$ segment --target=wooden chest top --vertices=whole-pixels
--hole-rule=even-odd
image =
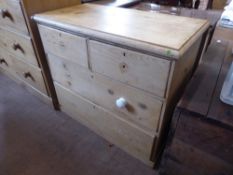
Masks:
[[[60,28],[73,32],[77,32],[93,36],[99,38],[113,41],[114,42],[131,46],[156,53],[168,57],[175,58],[179,58],[187,49],[206,29],[209,25],[206,20],[194,19],[157,13],[144,12],[136,10],[111,7],[89,4],[85,4],[43,13],[35,16],[34,19],[41,23]]]

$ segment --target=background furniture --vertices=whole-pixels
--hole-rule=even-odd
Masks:
[[[176,108],[172,121],[169,137],[165,151],[163,155],[160,173],[166,175],[171,175],[175,174],[184,175],[188,174],[193,175],[233,174],[233,154],[232,150],[233,140],[233,110],[232,106],[225,104],[220,101],[220,93],[229,67],[233,60],[232,49],[233,43],[231,39],[233,35],[230,31],[227,34],[224,29],[218,26],[214,38],[214,39],[203,58],[202,62],[199,66],[192,79],[189,83],[182,98]],[[221,43],[217,42],[219,39]]]
[[[227,1],[228,0],[209,0],[209,6],[207,6],[211,9],[214,9],[223,10],[226,5]]]
[[[201,8],[202,9],[206,9],[208,3],[207,1],[209,0],[194,0],[196,1],[190,0],[145,0],[141,2],[148,2],[157,4],[161,5],[172,6],[182,7],[189,8],[193,8],[197,9]]]
[[[51,104],[53,99],[54,108],[57,108],[58,106],[57,100],[49,69],[46,61],[45,56],[40,39],[37,27],[34,21],[31,20],[31,16],[36,13],[81,3],[77,0],[42,0],[38,1],[30,0],[0,0],[0,11],[1,15],[0,20],[0,70],[4,72],[10,76],[23,85],[34,94],[39,97],[47,103]]]

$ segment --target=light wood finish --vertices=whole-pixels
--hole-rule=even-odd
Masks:
[[[42,71],[38,68],[28,64],[25,62],[21,61],[17,58],[11,54],[7,52],[2,52],[4,53],[0,55],[5,61],[1,63],[2,66],[6,71],[8,69],[9,72],[15,76],[17,75],[20,79],[38,90],[43,93],[46,94],[47,92],[44,82],[41,72]],[[3,50],[1,49],[0,49],[1,52]],[[0,61],[1,62],[1,58]]]
[[[0,67],[0,73],[5,75],[10,79],[14,81],[28,92],[29,92],[29,97],[30,95],[34,96],[34,97],[39,99],[39,101],[41,101],[47,105],[49,106],[47,107],[53,108],[53,106],[52,99],[48,97],[48,96],[37,89],[21,79],[18,75],[16,75],[15,71],[11,72],[10,71]]]
[[[20,4],[20,0],[0,0],[0,26],[12,30],[18,31],[21,33],[28,35],[28,30],[24,16]]]
[[[25,15],[29,30],[32,40],[32,42],[34,46],[36,55],[38,59],[43,75],[45,79],[45,83],[49,91],[49,95],[51,96],[55,109],[59,109],[58,104],[57,98],[52,80],[50,73],[50,72],[46,59],[41,40],[37,26],[35,22],[31,17],[36,13],[40,13],[45,11],[52,10],[69,6],[80,4],[82,2],[79,0],[42,0],[38,1],[30,0],[21,0],[21,5],[23,9]]]
[[[1,68],[6,71],[10,72],[12,75],[14,72],[12,59],[7,55],[7,52],[3,52],[5,51],[1,48],[0,49],[0,68]]]
[[[167,97],[164,103],[163,108],[163,116],[164,116],[162,120],[160,120],[159,131],[159,135],[152,154],[152,159],[155,160],[160,158],[158,157],[161,153],[162,147],[166,137],[166,130],[168,129],[170,120],[174,110],[175,106],[179,99],[185,87],[185,86],[191,77],[196,68],[196,67],[199,63],[200,58],[201,59],[202,55],[199,55],[199,52],[203,54],[202,50],[205,50],[204,44],[205,42],[201,43],[201,40],[206,37],[205,36],[205,34],[203,37],[198,39],[188,50],[180,59],[179,61],[173,63],[171,70],[172,74],[171,72],[168,85]]]
[[[150,94],[132,87],[126,85],[115,81],[111,79],[96,73],[92,73],[86,69],[74,63],[50,54],[49,53],[48,58],[50,67],[54,80],[59,83],[63,86],[70,89],[75,92],[95,103],[100,105],[109,110],[115,113],[122,118],[139,126],[152,135],[155,135],[159,122],[162,106],[162,101],[156,99]],[[127,108],[120,109],[116,107],[115,101],[122,96],[127,100],[128,104]]]
[[[202,38],[199,38],[189,49],[184,55],[184,56],[179,59],[181,60],[180,62],[176,62],[174,65],[173,75],[177,75],[178,76],[173,76],[172,80],[171,80],[169,89],[170,89],[167,96],[170,97],[167,99],[170,100],[169,98],[173,98],[179,90],[180,86],[184,81],[185,83],[185,79],[189,78],[193,71],[192,67],[196,65],[196,63],[197,65],[199,60],[195,59],[197,58],[199,49],[200,49],[201,41]],[[200,59],[202,56],[201,54]],[[206,48],[202,49],[205,50],[205,49]]]
[[[61,57],[66,58],[75,62],[76,63],[85,67],[88,67],[87,48],[86,40],[85,38],[73,35],[57,30],[42,26],[39,26],[39,29],[42,36],[42,41],[46,52],[51,52],[51,53]]]
[[[227,1],[228,0],[211,0],[212,2],[212,9],[216,9],[223,10],[224,8],[227,4],[226,5]]]
[[[204,20],[194,20],[190,18],[172,16],[108,7],[104,7],[93,5],[81,5],[37,15],[33,17],[38,23],[52,74],[54,80],[57,88],[58,97],[61,105],[61,109],[84,124],[129,153],[140,160],[151,165],[151,161],[157,162],[162,143],[171,115],[179,96],[179,92],[191,76],[197,65],[203,53],[208,22]],[[138,142],[134,144],[131,142],[121,142],[126,138],[134,140],[136,136],[132,136],[132,131],[136,134],[141,131],[151,136],[154,140],[152,145],[150,145],[150,156],[148,156],[148,149],[145,145],[143,152],[139,146],[140,154],[134,151],[136,146],[140,145]],[[74,49],[73,53],[55,53],[54,48],[57,49],[57,43],[62,43],[68,51],[72,40],[68,37],[63,36],[75,35],[79,38],[86,39],[87,49],[79,49],[79,44]],[[80,66],[79,59],[74,60],[69,56],[75,53],[79,51],[78,55],[83,55],[87,52],[87,58],[82,57],[88,62],[88,67]],[[115,106],[116,99],[121,97],[125,98],[126,102],[122,109]],[[105,124],[109,122],[110,118],[121,120],[123,122],[105,126]],[[91,104],[96,104],[98,105],[98,112],[94,112],[91,108]],[[126,125],[134,126],[132,130],[131,126],[126,132],[121,130]],[[52,33],[49,35],[57,37],[47,40],[46,32]],[[116,133],[112,131],[116,126],[121,132]],[[110,114],[109,118],[105,118],[105,113],[99,111],[100,110]],[[135,109],[135,113],[130,112],[129,105]],[[145,142],[143,137],[140,137],[141,143]],[[82,118],[76,116],[79,114],[86,117]],[[62,33],[61,38],[58,33]]]
[[[121,145],[121,148],[130,153],[136,157],[142,157],[145,163],[153,165],[149,160],[149,158],[153,143],[154,138],[148,135],[141,130],[119,118],[112,113],[108,112],[103,108],[87,100],[76,94],[72,93],[72,91],[68,90],[56,83],[55,84],[56,92],[57,92],[59,100],[61,107],[61,109],[79,121],[80,121],[85,125],[89,127],[99,134],[103,136],[113,143],[117,145]]]
[[[36,13],[37,13],[46,11],[77,4],[80,4],[80,0],[42,0],[38,1],[30,0],[0,0],[0,47],[5,48],[3,52],[10,52],[12,55],[25,62],[25,70],[27,67],[33,72],[35,72],[35,76],[39,78],[40,82],[38,83],[44,83],[43,87],[46,87],[46,92],[44,88],[40,88],[36,83],[30,83],[30,86],[35,89],[39,93],[34,93],[43,100],[47,102],[51,103],[51,100],[56,109],[58,108],[58,104],[56,95],[52,80],[45,56],[38,30],[35,22],[30,17]],[[22,80],[22,84],[25,83],[27,87],[28,83],[19,77],[18,76],[16,80]],[[8,74],[5,68],[4,73]],[[22,75],[20,74],[15,76]],[[13,67],[16,68],[16,66]]]
[[[21,0],[23,8],[26,12],[27,13],[25,13],[28,17],[33,15],[33,14],[47,11],[61,8],[69,6],[78,5],[76,4],[81,4],[81,1],[79,0],[42,0],[38,1],[26,0]],[[31,21],[29,21],[33,23],[35,22]]]
[[[0,38],[1,36],[0,43],[0,47],[1,47],[15,55],[19,58],[26,62],[27,62],[36,66],[38,66],[38,62],[31,42],[31,38],[27,36],[14,33],[0,28]]]
[[[119,8],[101,6],[91,4],[93,5],[85,5],[72,7],[49,12],[37,15],[34,18],[40,23],[47,24],[66,29],[73,32],[77,32],[93,36],[94,37],[100,37],[106,40],[112,39],[110,41],[122,44],[156,53],[170,58],[179,58],[198,37],[205,31],[208,26],[208,22],[206,20],[194,19],[183,17],[172,16],[164,14],[143,12],[143,11],[123,9]]]
[[[16,59],[17,58],[13,59],[14,67],[15,70],[17,75],[24,81],[31,85],[31,86],[35,88],[46,95],[47,91],[44,82],[42,74],[40,69],[36,67],[29,65],[26,63]],[[12,57],[14,58],[13,55]]]
[[[114,79],[122,82],[145,90],[163,98],[165,95],[166,87],[171,65],[170,61],[143,54],[126,49],[99,42],[93,41],[89,41],[89,46],[90,64],[93,71],[101,73]]]

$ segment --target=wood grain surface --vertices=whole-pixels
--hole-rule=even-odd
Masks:
[[[11,30],[18,31],[26,35],[29,35],[27,26],[26,21],[24,17],[23,11],[21,7],[20,2],[19,0],[0,0],[0,10],[3,10],[0,19],[0,26]]]
[[[129,153],[135,157],[139,159],[148,165],[153,166],[153,162],[149,160],[150,155],[153,144],[154,137],[147,134],[142,130],[140,130],[136,127],[125,121],[117,117],[112,113],[106,110],[100,106],[90,101],[85,99],[69,90],[61,86],[57,83],[55,83],[56,92],[57,92],[61,107],[61,109],[72,117],[91,129],[95,131],[95,132],[116,145],[120,145],[123,150]]]
[[[157,99],[152,95],[142,90],[137,89],[122,83],[115,81],[112,79],[97,73],[93,73],[89,71],[81,66],[79,66],[73,62],[58,57],[50,54],[48,57],[53,78],[57,82],[61,85],[84,97],[97,104],[113,112],[125,120],[126,120],[135,124],[146,131],[152,133],[150,134],[155,135],[158,125],[160,118],[163,102]],[[127,107],[120,109],[116,107],[115,101],[120,97],[124,97],[127,101]]]
[[[102,6],[85,4],[85,5],[71,7],[48,12],[34,16],[34,19],[39,22],[56,27],[62,28],[72,32],[79,32],[103,39],[114,41],[118,43],[124,44],[151,51],[169,57],[177,58],[185,52],[207,28],[209,25],[206,20],[192,19],[185,17],[180,17],[156,13],[150,13],[136,10]]]

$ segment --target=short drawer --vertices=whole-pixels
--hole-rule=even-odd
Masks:
[[[28,30],[24,16],[21,8],[20,1],[18,0],[0,0],[0,14],[1,12],[0,19],[0,26],[3,26],[12,30],[15,30],[20,32],[24,34],[28,34]]]
[[[89,128],[93,130],[98,134],[119,147],[147,164],[152,165],[153,163],[149,160],[151,152],[153,146],[154,138],[153,136],[147,134],[141,130],[118,117],[99,106],[63,87],[55,82],[55,87],[58,97],[61,109],[63,111]]]
[[[19,60],[14,56],[9,54],[10,59],[12,60],[14,71],[18,77],[24,81],[25,82],[29,84],[36,89],[43,93],[47,95],[47,92],[41,69],[38,69],[40,68],[28,64]]]
[[[32,64],[36,66],[38,66],[38,64],[34,50],[30,37],[25,36],[20,34],[16,34],[16,33],[5,30],[0,28],[0,47],[4,48],[16,56],[23,61]]]
[[[103,43],[91,40],[88,44],[89,49],[90,61],[91,66],[94,72],[97,72],[110,77],[114,79],[149,92],[161,97],[164,97],[168,80],[170,68],[170,61],[163,59],[158,58],[137,52],[126,49]]]
[[[52,55],[48,55],[49,63],[53,78],[56,81],[67,88],[71,89],[71,90],[80,94],[84,97],[103,107],[116,114],[122,118],[138,126],[142,129],[148,132],[152,133],[156,133],[156,132],[161,114],[161,111],[163,103],[150,94],[146,92],[136,88],[127,85],[115,80],[109,78],[100,74],[91,72],[87,69],[72,62]],[[119,104],[120,98],[124,98],[126,102],[123,107],[116,104],[117,100]]]
[[[54,29],[45,26],[39,25],[39,29],[43,44],[44,48],[47,53],[51,53],[58,56],[71,60],[80,65],[86,67],[88,67],[87,48],[86,39],[78,36],[67,33]]]

